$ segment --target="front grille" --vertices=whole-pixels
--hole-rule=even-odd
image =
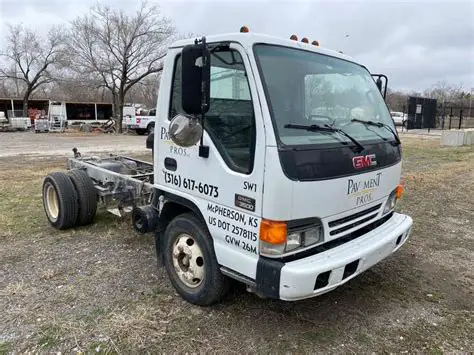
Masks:
[[[332,221],[328,222],[330,236],[336,236],[342,234],[347,231],[354,229],[376,218],[382,204],[381,203],[371,207],[348,216],[343,217]]]
[[[374,213],[369,216],[359,220],[356,222],[352,223],[340,228],[332,230],[333,231],[329,232],[329,235],[335,235],[341,233],[358,226],[358,225],[369,221],[377,216],[377,213]]]
[[[356,213],[336,220],[329,222],[328,227],[332,228],[363,216],[375,211],[378,211],[381,206],[381,204],[379,204],[372,207]]]

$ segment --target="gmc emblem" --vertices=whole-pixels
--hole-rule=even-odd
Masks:
[[[367,167],[375,166],[377,165],[376,158],[375,154],[369,154],[371,155],[361,156],[357,156],[352,158],[353,167],[356,169],[369,168]]]

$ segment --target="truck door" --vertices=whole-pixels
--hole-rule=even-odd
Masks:
[[[199,157],[198,152],[199,143],[189,148],[179,147],[172,142],[167,133],[170,119],[179,113],[184,113],[181,106],[181,57],[178,51],[174,61],[173,77],[164,78],[165,83],[168,79],[171,86],[167,120],[160,119],[160,127],[155,130],[155,139],[159,139],[158,148],[159,152],[155,162],[159,170],[155,175],[159,187],[193,202],[200,210],[214,239],[214,246],[219,263],[239,271],[246,276],[254,277],[258,253],[258,232],[262,203],[265,144],[264,126],[254,79],[247,56],[241,46],[233,44],[211,50],[211,68],[210,107],[205,118],[203,144],[209,146],[209,158]],[[247,262],[243,262],[243,258],[248,258]]]

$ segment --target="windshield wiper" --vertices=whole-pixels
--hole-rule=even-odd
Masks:
[[[385,128],[390,131],[393,135],[395,139],[396,144],[400,146],[401,142],[398,136],[392,129],[390,126],[381,122],[373,122],[375,121],[357,119],[353,118],[355,119],[351,119],[351,122],[357,122],[372,126],[375,126],[381,128]]]
[[[328,125],[321,126],[316,124],[310,125],[303,125],[287,124],[283,127],[285,128],[300,129],[309,131],[314,132],[322,131],[323,132],[339,133],[345,136],[349,139],[357,146],[359,151],[361,151],[365,149],[363,145],[359,143],[356,139],[351,136],[346,132],[341,129],[332,127]]]

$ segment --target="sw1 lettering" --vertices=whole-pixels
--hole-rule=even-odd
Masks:
[[[258,191],[257,190],[257,184],[248,182],[246,181],[244,181],[243,189],[246,190],[254,192]]]

